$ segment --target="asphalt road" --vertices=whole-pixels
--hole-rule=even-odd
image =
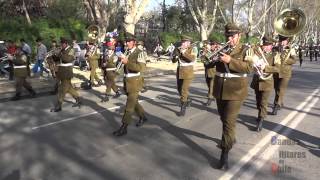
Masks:
[[[301,68],[294,64],[294,72],[285,99],[285,106],[276,117],[269,115],[264,125],[263,131],[259,133],[255,131],[256,115],[254,92],[250,90],[248,97],[241,108],[240,114],[237,122],[237,142],[229,155],[231,168],[227,172],[216,169],[221,149],[217,147],[221,137],[222,125],[217,114],[215,102],[209,107],[205,107],[207,89],[205,83],[203,73],[197,74],[191,89],[192,106],[187,110],[186,116],[181,118],[176,115],[179,111],[179,99],[174,76],[165,76],[155,77],[147,80],[150,87],[148,92],[141,94],[140,99],[149,120],[142,128],[136,128],[133,123],[129,128],[128,135],[123,137],[113,137],[112,132],[120,126],[126,97],[122,96],[118,99],[113,99],[105,103],[100,102],[101,94],[105,88],[98,88],[88,91],[80,91],[84,104],[81,109],[72,107],[73,98],[67,96],[62,112],[56,113],[49,112],[56,97],[44,94],[34,99],[25,99],[15,102],[0,102],[0,179],[43,180],[150,180],[199,180],[228,179],[319,179],[320,173],[320,118],[320,62],[307,62]],[[271,105],[273,94],[269,101]]]

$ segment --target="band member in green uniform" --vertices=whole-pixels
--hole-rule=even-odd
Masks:
[[[98,51],[100,51],[96,43],[91,40],[89,43],[87,52],[85,56],[86,56],[89,63],[90,71],[90,83],[91,87],[96,87],[102,85],[102,82],[98,76],[96,71],[98,67],[99,63],[99,57],[100,55]],[[94,82],[97,81],[97,84]]]
[[[102,66],[103,73],[106,86],[106,95],[104,99],[102,101],[104,102],[109,101],[109,97],[111,94],[111,89],[116,93],[114,97],[116,98],[120,96],[121,94],[119,87],[117,86],[115,81],[117,74],[117,70],[116,63],[118,62],[118,58],[115,54],[114,49],[115,51],[115,47],[112,45],[111,45],[107,47],[104,57],[103,61]]]
[[[292,65],[296,62],[298,58],[294,48],[290,47],[289,44],[289,39],[290,38],[279,35],[279,41],[281,45],[280,51],[277,53],[275,57],[276,61],[281,63],[280,66],[279,73],[275,73],[274,76],[274,87],[275,93],[274,104],[272,112],[273,115],[276,115],[278,110],[282,107],[283,107],[283,101],[284,97],[287,87],[292,75]]]
[[[122,136],[127,134],[127,126],[131,123],[132,119],[132,115],[135,111],[138,116],[139,116],[139,120],[136,125],[138,127],[142,126],[147,120],[145,115],[144,110],[138,101],[139,92],[141,91],[143,83],[141,76],[141,72],[145,63],[146,63],[144,58],[140,58],[143,56],[141,55],[142,51],[136,47],[136,40],[135,36],[131,34],[127,34],[126,40],[127,48],[125,55],[121,56],[121,61],[124,65],[124,88],[127,96],[127,100],[124,114],[122,120],[122,125],[117,131],[113,132],[113,136]]]
[[[30,84],[26,79],[28,76],[29,75],[28,70],[29,63],[28,58],[25,52],[23,51],[22,51],[21,47],[17,47],[17,49],[15,53],[15,56],[9,56],[9,60],[11,60],[13,64],[14,70],[15,84],[16,92],[15,96],[10,99],[14,101],[21,99],[22,86],[23,87],[28,90],[32,97],[34,97],[36,96],[36,92],[35,92]]]
[[[246,55],[246,47],[240,43],[241,31],[239,27],[235,24],[230,24],[225,25],[225,34],[226,38],[229,42],[228,51],[227,49],[225,53],[221,52],[220,60],[216,63],[216,75],[214,81],[214,96],[216,99],[217,106],[219,115],[223,125],[221,145],[222,152],[221,153],[219,167],[221,169],[228,169],[228,154],[232,147],[235,141],[235,129],[236,121],[241,106],[246,97],[248,92],[247,87],[248,82],[247,77],[247,73],[250,73],[252,70],[252,66],[250,62],[245,59]]]
[[[275,73],[279,72],[279,64],[276,64],[274,59],[275,53],[272,52],[274,41],[272,38],[268,37],[263,37],[263,40],[262,49],[257,49],[261,47],[256,48],[257,53],[261,64],[256,66],[260,72],[260,74],[256,72],[253,77],[250,87],[255,90],[256,98],[256,103],[258,111],[257,125],[256,129],[257,131],[261,131],[263,122],[267,115],[268,100],[271,92],[274,86],[274,83],[272,75]],[[265,58],[266,62],[262,59]],[[259,67],[259,66],[263,66],[264,67]],[[258,62],[255,64],[259,64]],[[263,55],[260,54],[263,53]],[[264,69],[264,71],[261,70]]]
[[[189,88],[191,83],[194,78],[194,72],[193,68],[196,58],[197,53],[196,53],[194,49],[191,45],[192,38],[188,36],[183,35],[182,37],[181,35],[181,46],[174,49],[172,61],[174,63],[178,62],[176,77],[177,81],[177,86],[178,92],[180,96],[181,108],[179,114],[179,116],[184,116],[186,111],[186,107],[190,105],[192,100],[188,98],[189,94]]]
[[[57,112],[62,110],[62,105],[64,98],[67,93],[71,94],[72,96],[76,101],[75,105],[73,106],[77,106],[80,108],[81,103],[79,94],[76,89],[72,86],[71,80],[73,76],[73,63],[75,54],[74,49],[70,46],[68,44],[68,40],[64,38],[61,38],[61,50],[59,54],[60,62],[57,66],[58,67],[57,74],[57,78],[59,82],[58,95],[58,102],[55,107],[50,111],[53,112]]]

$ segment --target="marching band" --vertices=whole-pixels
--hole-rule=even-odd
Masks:
[[[199,55],[205,71],[205,79],[208,89],[206,106],[210,106],[215,100],[222,125],[221,152],[219,168],[224,170],[228,169],[228,155],[236,140],[235,125],[241,107],[248,94],[249,74],[254,72],[250,86],[255,91],[257,108],[256,131],[260,132],[263,128],[263,122],[267,116],[268,101],[272,90],[275,91],[274,105],[272,109],[272,115],[277,115],[277,111],[284,105],[284,95],[291,77],[292,65],[297,61],[297,54],[294,48],[294,38],[299,32],[302,27],[296,27],[300,30],[295,31],[291,29],[292,34],[281,33],[286,30],[283,26],[279,33],[278,40],[279,45],[276,47],[277,41],[272,37],[264,36],[260,45],[247,45],[240,42],[242,31],[235,23],[228,23],[225,27],[225,36],[228,42],[220,45],[217,41],[205,41]],[[108,44],[103,53],[101,67],[106,88],[105,96],[102,101],[107,102],[113,89],[116,98],[121,95],[120,89],[114,81],[122,67],[124,74],[124,93],[127,97],[122,123],[119,129],[113,132],[113,136],[122,136],[127,134],[127,127],[132,121],[132,116],[135,112],[139,117],[136,127],[141,127],[147,120],[144,110],[138,100],[139,95],[145,84],[143,74],[146,68],[146,53],[141,42],[132,34],[127,33],[126,41],[127,50],[123,53],[116,50],[114,43]],[[54,40],[52,48],[46,55],[45,60],[56,83],[53,93],[57,93],[57,102],[52,112],[62,111],[62,103],[66,93],[70,93],[76,101],[75,105],[80,107],[82,103],[78,91],[72,86],[71,81],[73,74],[74,49],[69,44],[67,39],[61,37],[61,47],[59,48]],[[180,47],[176,47],[172,54],[172,62],[177,64],[176,78],[177,82],[177,88],[180,98],[181,108],[178,116],[185,116],[187,107],[190,106],[189,89],[194,77],[194,71],[193,67],[196,61],[197,53],[193,46],[191,37],[182,35]],[[26,80],[29,64],[27,56],[19,49],[15,55],[7,58],[13,61],[16,80],[16,94],[11,100],[20,100],[21,88],[25,87],[33,97],[37,94]],[[98,86],[103,84],[96,72],[99,65],[98,60],[100,56],[97,37],[98,37],[96,28],[93,32],[89,32],[90,38],[86,56],[90,69],[90,86]],[[315,53],[312,46],[309,53],[311,61]],[[299,50],[299,56],[303,50]],[[294,8],[291,13],[295,12]]]

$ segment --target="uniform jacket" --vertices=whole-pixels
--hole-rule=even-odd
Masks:
[[[13,58],[14,69],[14,73],[15,77],[17,77],[26,78],[28,75],[28,59],[26,55],[24,54],[19,54],[21,55],[16,55],[14,59]],[[26,66],[21,68],[16,68],[19,66]]]
[[[292,74],[292,65],[297,61],[297,57],[293,51],[293,49],[290,53],[290,56],[286,59],[287,56],[289,52],[289,49],[284,49],[284,51],[280,53],[279,51],[275,58],[279,58],[281,63],[280,65],[279,74],[279,78],[291,78]]]
[[[247,84],[248,86],[248,81],[247,77],[232,77],[230,78],[220,77],[216,75],[215,77],[214,84],[214,96],[216,99],[227,100],[237,100],[242,101],[247,98],[246,97],[248,93]],[[231,56],[231,60],[230,62],[227,66],[229,67],[230,73],[250,73],[252,70],[252,66],[250,62],[246,60],[245,59],[246,46],[242,45],[243,44],[239,44],[230,52],[232,53],[227,53]],[[227,73],[224,63],[220,62],[216,62],[216,71],[222,73]]]
[[[261,91],[269,91],[273,90],[274,84],[273,77],[270,78],[266,80],[263,80],[259,78],[259,75],[255,74],[254,73],[253,78],[250,87],[253,89]],[[267,60],[269,65],[266,66],[264,72],[267,73],[275,73],[279,72],[279,65],[274,63],[274,58],[275,54],[273,53],[265,53],[265,56]]]
[[[128,50],[129,55],[128,56],[128,63],[124,65],[124,72],[126,76],[126,74],[135,73],[141,73],[142,70],[145,63],[143,58],[138,58],[142,56],[141,55],[142,51],[136,47],[129,51]],[[125,77],[124,79],[124,83],[125,91],[128,93],[137,93],[142,89],[143,81],[141,77],[141,75],[137,76],[131,77]]]
[[[176,77],[177,75],[177,79],[192,79],[194,78],[193,63],[195,62],[196,58],[196,54],[191,46],[184,52],[179,52],[181,51],[177,48],[175,49],[172,61],[173,63],[178,62],[177,72]],[[182,64],[187,64],[190,63],[190,65],[188,66],[182,66]]]
[[[74,49],[71,47],[69,46],[65,49],[61,50],[59,57],[60,57],[60,64],[58,64],[57,78],[60,79],[71,79],[73,76],[73,66],[63,66],[69,63],[73,64],[75,53],[74,54]]]

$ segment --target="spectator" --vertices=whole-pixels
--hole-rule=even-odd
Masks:
[[[24,39],[20,39],[21,46],[21,50],[28,56],[30,56],[32,52],[31,48],[26,42]]]
[[[172,55],[175,48],[176,47],[172,44],[174,43],[169,43],[171,44],[167,47],[166,52],[169,54],[170,58],[171,59],[172,59]]]
[[[158,43],[154,51],[157,55],[158,59],[156,60],[159,61],[160,60],[160,56],[163,50],[163,47],[159,44],[161,43]]]
[[[11,55],[15,55],[17,48],[15,43],[11,40],[9,40],[7,46],[7,53]],[[14,70],[12,61],[9,61],[9,69],[8,67],[9,75],[9,80],[12,81],[14,76]]]
[[[33,70],[34,75],[35,74],[37,73],[39,68],[40,68],[40,76],[44,75],[43,74],[43,70],[44,71],[49,74],[49,72],[45,67],[44,69],[43,63],[47,54],[47,50],[46,46],[42,43],[42,39],[40,38],[39,38],[36,40],[37,44],[37,49],[36,58],[36,62],[32,70]]]

